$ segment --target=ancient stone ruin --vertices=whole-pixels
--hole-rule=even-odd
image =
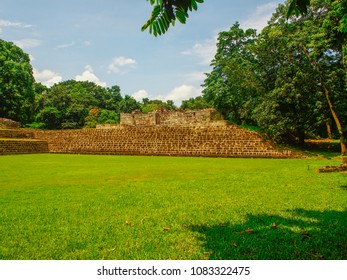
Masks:
[[[25,153],[24,149],[20,148],[25,142],[28,147],[28,152],[43,152],[76,154],[151,155],[184,156],[227,157],[257,157],[280,158],[294,157],[290,151],[281,151],[259,133],[244,129],[238,126],[229,124],[221,118],[220,114],[213,109],[198,111],[157,111],[147,114],[143,114],[137,111],[130,114],[121,114],[121,125],[101,125],[94,129],[66,130],[55,131],[51,130],[0,129],[0,138],[12,139],[12,141],[0,140],[0,154],[17,153]],[[33,144],[41,147],[41,151],[32,148]]]
[[[0,118],[0,129],[16,129],[20,127],[20,123],[9,119],[4,118]]]
[[[29,130],[20,129],[20,123],[13,121],[8,119],[0,118],[0,155],[9,154],[18,154],[39,153],[48,152],[48,142],[45,140],[34,139],[36,138],[34,132]]]
[[[127,125],[140,126],[226,126],[228,123],[223,118],[221,114],[214,109],[196,110],[170,110],[161,109],[145,114],[138,110],[133,111],[131,114],[121,114],[121,124]]]

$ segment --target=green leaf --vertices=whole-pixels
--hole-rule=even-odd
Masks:
[[[178,0],[174,1],[154,0],[148,0],[152,6],[154,6],[152,11],[151,16],[147,21],[141,28],[142,32],[148,28],[150,33],[155,35],[155,36],[163,34],[170,28],[170,24],[175,25],[176,18],[180,23],[185,24],[188,17],[188,11],[198,10],[198,3],[203,3],[203,0]],[[169,6],[163,4],[164,1]],[[171,16],[171,11],[174,13]]]
[[[158,24],[160,32],[161,32],[160,35],[165,33],[166,31],[165,26],[165,22],[164,24],[165,20],[164,17],[160,17],[158,20]]]
[[[198,7],[196,1],[195,0],[191,0],[191,4],[193,9],[196,11],[197,11]]]
[[[188,13],[181,8],[180,7],[175,10],[175,15],[178,20],[183,24],[187,23],[186,22],[186,20],[189,16]]]

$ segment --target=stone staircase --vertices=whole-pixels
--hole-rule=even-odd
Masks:
[[[85,154],[116,154],[139,155],[154,155],[187,156],[226,157],[281,158],[286,158],[295,156],[289,151],[282,151],[277,148],[269,141],[265,139],[257,132],[246,130],[237,126],[233,125],[214,127],[202,127],[198,126],[180,127],[151,126],[145,127],[140,127],[125,125],[117,125],[109,129],[90,129],[74,130],[52,131],[35,131],[35,138],[47,140],[49,152],[56,153]]]
[[[21,154],[44,153],[48,153],[48,142],[44,140],[39,140],[35,139],[34,133],[29,131],[20,129],[0,129],[0,155]]]

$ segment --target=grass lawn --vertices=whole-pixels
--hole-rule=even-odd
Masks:
[[[339,161],[316,159],[243,159],[115,156],[63,155],[42,154],[38,155],[0,156],[0,259],[123,259],[132,260],[155,259],[311,259],[347,259],[347,174],[335,173],[317,174],[315,170],[326,165],[337,165]]]

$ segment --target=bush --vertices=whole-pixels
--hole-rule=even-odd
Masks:
[[[44,129],[45,127],[45,123],[39,122],[34,122],[30,124],[27,124],[26,126],[27,128],[36,129]]]

